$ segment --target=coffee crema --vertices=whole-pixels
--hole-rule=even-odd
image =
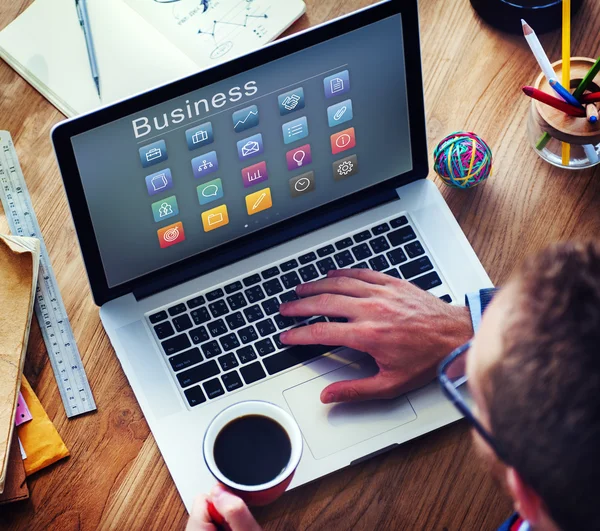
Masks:
[[[229,422],[217,435],[214,445],[214,459],[217,467],[224,476],[233,482],[241,485],[254,486],[265,484],[273,480],[285,470],[291,458],[292,448],[290,439],[285,429],[277,422],[271,418],[261,415],[246,415]]]

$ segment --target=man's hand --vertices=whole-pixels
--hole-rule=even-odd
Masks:
[[[315,316],[342,317],[348,319],[348,323],[319,323],[291,330],[281,335],[281,342],[292,345],[320,344],[330,346],[344,346],[368,353],[374,358],[379,367],[379,373],[371,378],[333,383],[321,392],[322,403],[346,402],[380,398],[392,398],[429,383],[434,377],[438,363],[455,348],[472,338],[473,332],[468,308],[449,305],[408,282],[366,269],[343,269],[330,271],[326,279],[298,286],[295,291],[303,299],[281,305],[280,313],[285,316]]]
[[[217,531],[218,527],[212,522],[208,509],[208,503],[212,502],[215,508],[225,520],[232,531],[261,531],[261,529],[253,517],[248,508],[242,500],[228,491],[222,485],[217,485],[212,490],[209,496],[200,495],[196,498],[186,527],[186,531]]]

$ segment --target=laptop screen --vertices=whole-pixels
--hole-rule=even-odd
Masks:
[[[109,288],[119,285],[252,233],[259,239],[261,229],[295,217],[300,224],[305,213],[356,192],[369,193],[369,187],[412,170],[412,166],[401,15],[395,15],[350,32],[73,137],[72,144]],[[210,251],[204,255],[210,261]]]

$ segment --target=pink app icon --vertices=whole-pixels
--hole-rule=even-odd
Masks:
[[[287,164],[288,168],[290,171],[298,169],[303,167],[311,163],[312,161],[311,149],[309,144],[308,144],[289,151],[286,156]]]
[[[247,167],[242,170],[242,175],[244,186],[247,188],[260,183],[268,179],[268,175],[266,163],[264,161],[257,164]]]

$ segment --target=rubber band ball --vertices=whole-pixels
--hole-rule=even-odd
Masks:
[[[487,179],[492,173],[492,151],[486,142],[473,132],[454,132],[440,142],[434,152],[434,170],[447,186],[463,189],[471,188],[478,185]]]

